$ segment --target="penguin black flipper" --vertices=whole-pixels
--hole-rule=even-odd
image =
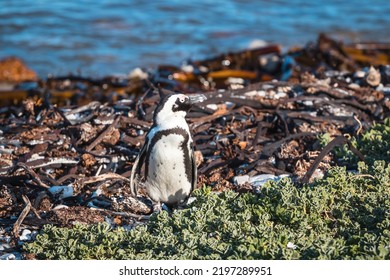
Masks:
[[[130,180],[130,189],[131,193],[134,197],[137,195],[138,187],[138,178],[141,174],[141,170],[143,165],[145,161],[147,146],[147,144],[145,143],[142,148],[135,161],[133,165]]]

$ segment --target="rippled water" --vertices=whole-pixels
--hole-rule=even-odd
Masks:
[[[317,1],[289,0],[268,1],[234,0],[204,0],[190,1],[180,0],[158,1],[143,1],[139,0],[127,1],[113,0],[91,1],[86,0],[70,1],[40,0],[0,0],[0,58],[14,54],[22,58],[43,77],[50,73],[60,75],[78,71],[86,75],[99,76],[116,73],[127,73],[135,67],[154,67],[160,64],[170,64],[179,65],[184,59],[202,59],[224,52],[243,49],[256,39],[279,43],[286,48],[293,45],[302,45],[309,41],[314,41],[319,32],[325,32],[345,41],[375,41],[390,42],[390,1],[355,1],[321,0]]]

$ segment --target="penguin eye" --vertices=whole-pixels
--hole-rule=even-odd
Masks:
[[[174,112],[179,111],[188,111],[190,107],[189,99],[188,97],[184,95],[179,95],[181,96],[176,96],[175,102],[172,107],[172,109]]]

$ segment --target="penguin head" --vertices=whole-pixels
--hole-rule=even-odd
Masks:
[[[161,99],[154,113],[154,123],[158,124],[168,119],[175,118],[184,118],[194,103],[201,102],[207,98],[202,94],[194,94],[190,96],[185,95],[177,93],[173,93],[165,96],[160,95]]]

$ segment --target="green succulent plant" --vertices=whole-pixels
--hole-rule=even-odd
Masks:
[[[390,120],[384,123],[375,125],[354,143],[366,157],[368,164],[361,162],[357,163],[357,172],[348,172],[345,167],[335,167],[330,169],[324,177],[311,184],[300,186],[287,177],[277,182],[269,181],[256,193],[245,193],[241,194],[231,191],[216,193],[206,186],[193,192],[196,200],[185,209],[176,211],[170,215],[165,211],[153,216],[148,223],[129,230],[121,228],[111,228],[108,224],[84,225],[76,225],[72,228],[61,228],[47,224],[33,242],[26,243],[23,248],[26,253],[32,253],[39,259],[390,259],[390,167],[389,163],[390,129]],[[352,158],[341,149],[338,155]]]

